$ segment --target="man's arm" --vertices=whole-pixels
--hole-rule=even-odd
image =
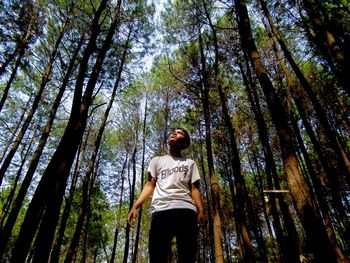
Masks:
[[[136,217],[137,213],[137,209],[143,205],[149,198],[153,192],[156,185],[156,179],[152,177],[151,173],[149,171],[148,173],[148,179],[146,184],[141,192],[140,196],[134,204],[132,208],[131,208],[127,217],[127,221],[130,226],[133,227],[133,222]]]
[[[198,180],[192,184],[191,185],[191,196],[197,208],[198,212],[197,222],[199,227],[204,227],[206,223],[206,217],[204,209],[200,191],[199,190],[199,180]]]

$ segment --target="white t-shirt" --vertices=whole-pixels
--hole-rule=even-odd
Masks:
[[[193,200],[190,195],[191,184],[200,179],[198,168],[196,164],[192,159],[173,157],[169,155],[162,156],[156,157],[151,160],[147,171],[150,172],[152,177],[156,179],[156,186],[153,195],[151,205],[151,213],[170,209],[183,208],[191,209],[197,211],[196,207]]]

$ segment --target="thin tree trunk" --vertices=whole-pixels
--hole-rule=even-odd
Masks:
[[[14,69],[13,69],[9,79],[3,92],[3,94],[0,103],[0,112],[1,112],[7,98],[9,91],[14,80],[17,74],[17,71],[22,61],[22,59],[24,55],[25,50],[23,49],[22,49],[17,59],[15,64]]]
[[[169,111],[170,113],[169,104],[169,93],[168,88],[165,88],[165,97],[164,110],[163,108],[164,114],[163,113],[164,119],[164,128],[163,132],[162,149],[162,154],[164,154],[166,153],[166,149],[169,130],[168,124],[169,120]]]
[[[85,225],[84,238],[83,236],[82,262],[86,262],[87,256],[88,237],[90,224],[91,220],[92,211],[91,210],[91,201],[93,190],[96,180],[96,178],[98,174],[99,165],[100,161],[101,153],[100,151],[94,170],[95,170],[92,175],[92,178],[90,179],[88,192],[87,207]],[[106,252],[104,243],[102,239],[103,238],[101,238],[101,242],[107,259],[106,262],[108,262],[108,257]],[[100,235],[102,237],[100,225],[98,225],[98,228]]]
[[[328,178],[331,183],[331,192],[334,204],[333,207],[339,214],[343,224],[348,231],[345,234],[345,239],[349,241],[350,234],[349,221],[343,208],[340,188],[338,179],[333,174],[340,174],[342,171],[333,171],[337,169],[329,164],[328,160],[324,156],[324,154],[317,140],[313,130],[310,125],[304,109],[304,103],[301,95],[297,94],[296,88],[279,51],[273,43],[273,48],[276,54],[280,67],[286,78],[286,84],[290,91],[299,112],[301,116],[307,132],[321,161],[321,165],[323,166]],[[303,141],[300,134],[298,126],[293,117],[293,113],[290,113],[292,123],[294,126],[294,130],[304,157],[312,181],[314,186],[315,192],[317,196],[324,215],[324,216],[328,216],[329,210],[325,204],[326,200],[323,191],[321,191],[321,185],[320,180],[313,169],[307,152],[303,144]],[[336,239],[333,231],[328,225],[328,232],[336,253],[340,259],[344,258],[336,242],[334,242]],[[273,24],[272,19],[263,0],[260,0],[265,13],[271,25],[274,29],[279,38],[281,36]],[[273,37],[268,29],[271,38]],[[326,222],[330,222],[329,218]]]
[[[135,140],[135,145],[131,159],[132,165],[132,182],[130,195],[129,210],[129,212],[134,202],[135,196],[136,175],[136,161],[137,145],[136,147],[137,142]],[[130,244],[130,226],[128,223],[126,226],[125,241],[124,250],[123,263],[128,263],[129,250]]]
[[[283,248],[279,247],[277,245],[275,236],[276,235],[278,240],[278,235],[282,235],[282,230],[280,221],[278,217],[278,228],[273,223],[274,230],[276,234],[272,230],[270,219],[268,213],[267,214],[268,203],[265,199],[265,197],[268,198],[264,193],[264,185],[262,179],[262,174],[259,163],[258,153],[254,146],[254,149],[251,149],[253,156],[249,158],[252,159],[248,162],[251,163],[252,170],[256,170],[256,176],[254,176],[255,181],[255,185],[257,185],[259,192],[260,201],[262,205],[262,212],[265,218],[266,224],[270,238],[270,245],[272,248],[273,260],[277,263],[281,262],[283,259]],[[249,145],[254,144],[253,139],[249,131]],[[276,208],[276,203],[275,198],[272,199],[275,210]],[[274,251],[278,251],[280,259],[275,258],[277,253]],[[271,174],[267,174],[267,176],[272,177]],[[278,244],[280,246],[283,244]],[[287,262],[289,261],[284,261]]]
[[[215,51],[214,66],[214,82],[215,86],[219,93],[222,110],[226,127],[228,131],[229,137],[230,147],[232,152],[231,161],[231,167],[233,170],[235,181],[236,197],[235,209],[234,210],[236,220],[238,220],[236,223],[240,225],[240,229],[246,231],[241,233],[243,243],[245,258],[244,256],[244,261],[248,263],[255,262],[253,248],[248,228],[246,214],[245,216],[246,210],[244,194],[244,186],[245,182],[242,176],[240,160],[233,127],[227,106],[225,94],[224,93],[219,78],[219,50],[216,30],[213,24],[208,10],[205,1],[202,1],[207,19],[208,19],[212,34]],[[266,253],[264,258],[262,262],[267,262]],[[203,95],[205,99],[208,95]],[[235,193],[232,192],[233,196]]]
[[[120,173],[122,179],[121,186],[119,202],[119,206],[116,223],[116,227],[114,235],[114,239],[112,252],[111,256],[110,263],[114,263],[115,260],[116,248],[118,240],[119,231],[121,224],[122,205],[123,201],[124,187],[124,173],[127,165],[128,159],[128,154],[127,152],[125,159],[122,169]]]
[[[53,213],[49,212],[51,206],[48,206],[45,212],[48,216],[45,222],[47,224],[41,223],[40,230],[38,236],[39,244],[36,249],[36,251],[33,262],[42,262],[48,259],[49,255],[56,223],[58,219],[60,205],[57,205],[57,207],[53,209]],[[103,118],[103,122],[94,146],[93,153],[88,165],[88,169],[85,176],[86,178],[86,187],[83,183],[83,193],[85,197],[83,197],[81,209],[81,224],[78,223],[73,239],[71,243],[71,248],[67,254],[66,261],[68,263],[67,258],[71,260],[72,259],[70,252],[74,255],[76,250],[74,249],[78,244],[82,228],[82,225],[86,214],[88,202],[87,202],[86,198],[88,198],[88,188],[91,175],[93,171],[95,161],[102,137],[103,132],[105,127],[110,108],[107,108],[107,114]],[[110,41],[118,23],[118,19],[116,17],[109,31],[109,36],[107,36],[108,45],[110,45]],[[64,193],[65,181],[62,186],[58,192],[57,198],[59,198],[59,203],[63,202],[62,201],[62,197]],[[108,48],[104,45],[101,51],[104,57]],[[100,71],[102,64],[103,58],[99,66],[98,72]],[[114,100],[115,92],[114,90],[112,97]],[[50,235],[47,235],[48,230],[50,230]],[[87,103],[91,106],[91,101]],[[91,99],[92,93],[89,96]],[[96,78],[97,81],[97,75]]]
[[[27,111],[28,111],[31,99],[32,99],[33,94],[31,94],[26,104],[22,109],[23,111],[16,125],[13,129],[9,128],[8,129],[8,133],[12,134],[11,135],[7,140],[6,145],[3,147],[1,156],[0,157],[0,163],[2,162],[4,157],[5,157],[6,153],[8,150],[17,132],[21,125]]]
[[[214,240],[214,230],[212,216],[212,210],[210,205],[209,205],[208,205],[207,210],[208,220],[208,224],[209,230],[208,228],[209,235],[209,239],[208,237],[209,242],[210,254],[210,262],[214,262],[215,255]],[[200,142],[200,161],[202,174],[205,190],[205,195],[206,203],[210,204],[210,197],[210,192],[207,180],[207,176],[205,167],[204,163],[204,157],[203,144],[201,140]],[[199,126],[199,131],[201,135],[202,133],[200,127]]]
[[[65,230],[71,209],[72,204],[74,195],[76,190],[76,186],[80,171],[81,164],[84,158],[84,154],[86,146],[89,136],[87,135],[84,143],[79,145],[79,148],[76,159],[76,163],[74,171],[72,178],[70,189],[67,197],[65,200],[65,206],[62,214],[59,228],[57,232],[57,236],[54,242],[50,256],[50,263],[59,263],[59,256],[64,236]]]
[[[31,138],[27,147],[27,143],[23,144],[22,146],[22,150],[20,155],[21,157],[21,162],[16,174],[14,181],[11,187],[11,189],[7,197],[4,205],[3,205],[0,217],[1,218],[0,229],[0,238],[3,228],[5,219],[8,216],[10,207],[13,201],[13,199],[17,190],[18,183],[19,183],[23,168],[27,160],[32,146],[35,140],[36,134],[36,130],[34,130]],[[31,125],[35,127],[35,124]],[[0,253],[0,259],[1,257],[2,253],[1,255]]]
[[[148,109],[147,108],[147,95],[146,93],[146,98],[144,111],[143,128],[143,132],[142,130],[143,135],[142,140],[142,152],[141,171],[141,184],[140,186],[142,190],[144,183],[145,158],[146,138],[146,133],[147,113]],[[135,242],[135,246],[132,261],[132,263],[136,263],[137,262],[138,254],[138,250],[140,235],[141,228],[142,210],[142,205],[139,209],[138,220],[137,224]]]
[[[244,189],[245,182],[243,177],[242,177],[240,160],[237,145],[235,140],[235,136],[234,131],[227,108],[226,99],[220,84],[218,84],[217,87],[219,92],[222,109],[227,130],[229,134],[230,148],[233,156],[231,156],[231,168],[233,169],[235,189],[237,191],[233,191],[233,187],[231,187],[231,196],[236,195],[234,202],[234,209],[236,224],[240,226],[239,228],[242,232],[240,233],[242,240],[243,244],[244,256],[244,262],[255,262],[253,248],[249,228],[247,224],[246,211],[246,205],[247,200],[245,200]],[[266,253],[261,260],[261,262],[267,262]],[[232,178],[228,177],[231,182]]]
[[[64,262],[67,263],[73,262],[73,258],[76,254],[81,234],[83,227],[86,214],[88,209],[89,203],[88,201],[89,197],[89,187],[91,178],[87,173],[82,181],[82,195],[80,205],[79,214],[77,220],[77,221],[71,242],[67,253]],[[33,261],[35,262],[36,258],[35,259],[35,254],[34,257]],[[90,170],[90,166],[88,169]],[[39,262],[41,261],[36,261]]]
[[[290,90],[303,121],[310,138],[317,152],[324,170],[331,185],[331,193],[333,205],[332,206],[338,213],[345,229],[345,234],[344,238],[348,244],[350,240],[350,225],[349,220],[345,212],[344,207],[342,202],[341,191],[338,179],[333,174],[340,174],[341,171],[336,172],[332,165],[330,165],[327,159],[322,151],[306,116],[304,110],[302,97],[296,94],[297,92],[289,73],[276,47],[275,50],[280,66],[286,77],[287,81],[287,86]],[[329,216],[330,211],[326,204],[326,199],[325,192],[321,190],[323,187],[320,181],[322,180],[316,174],[311,164],[311,161],[304,145],[297,123],[293,116],[293,113],[290,113],[291,121],[294,126],[294,132],[299,142],[299,145],[305,160],[306,165],[311,178],[324,219],[329,225],[325,224],[326,229],[338,258],[342,260],[345,258],[340,249],[336,241],[337,240],[332,226],[330,225],[331,221]]]
[[[301,151],[305,160],[306,166],[312,182],[313,186],[317,199],[318,206],[322,213],[322,216],[325,223],[325,228],[331,241],[332,245],[337,256],[340,262],[345,262],[345,257],[337,243],[337,239],[332,225],[332,221],[330,217],[330,212],[327,203],[326,196],[324,191],[322,191],[323,188],[319,179],[315,171],[312,166],[311,161],[309,157],[305,147],[298,127],[295,119],[292,116],[292,123],[294,127],[294,132],[296,135],[299,144],[299,148]],[[346,241],[348,244],[348,240],[346,237]],[[333,206],[334,207],[337,205]]]
[[[56,226],[58,221],[61,203],[63,198],[67,180],[69,175],[69,170],[64,178],[60,178],[56,182],[55,188],[58,190],[53,193],[53,202],[49,202],[45,210],[45,216],[42,223],[41,223],[37,238],[39,244],[35,253],[34,262],[43,262],[48,260]],[[88,83],[81,103],[80,118],[77,124],[79,126],[74,131],[79,131],[74,134],[80,139],[83,135],[88,117],[88,111],[93,99],[93,91],[99,76],[105,56],[111,44],[113,36],[119,24],[119,10],[117,11],[112,21],[106,37],[96,60],[96,62]],[[75,152],[77,148],[77,143],[73,143]],[[69,162],[69,167],[71,167],[73,158]],[[64,160],[65,163],[68,160]]]

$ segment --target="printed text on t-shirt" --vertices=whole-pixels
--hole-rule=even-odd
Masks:
[[[183,166],[174,167],[170,169],[169,168],[165,169],[164,169],[160,171],[161,179],[164,179],[168,177],[174,173],[180,172],[181,174],[182,172],[184,173],[183,178],[186,178],[188,170],[188,166],[182,165]]]

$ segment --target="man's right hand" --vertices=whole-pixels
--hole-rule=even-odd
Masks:
[[[135,219],[137,215],[137,211],[136,208],[132,207],[128,214],[127,219],[127,223],[132,227],[134,227],[134,219]]]

